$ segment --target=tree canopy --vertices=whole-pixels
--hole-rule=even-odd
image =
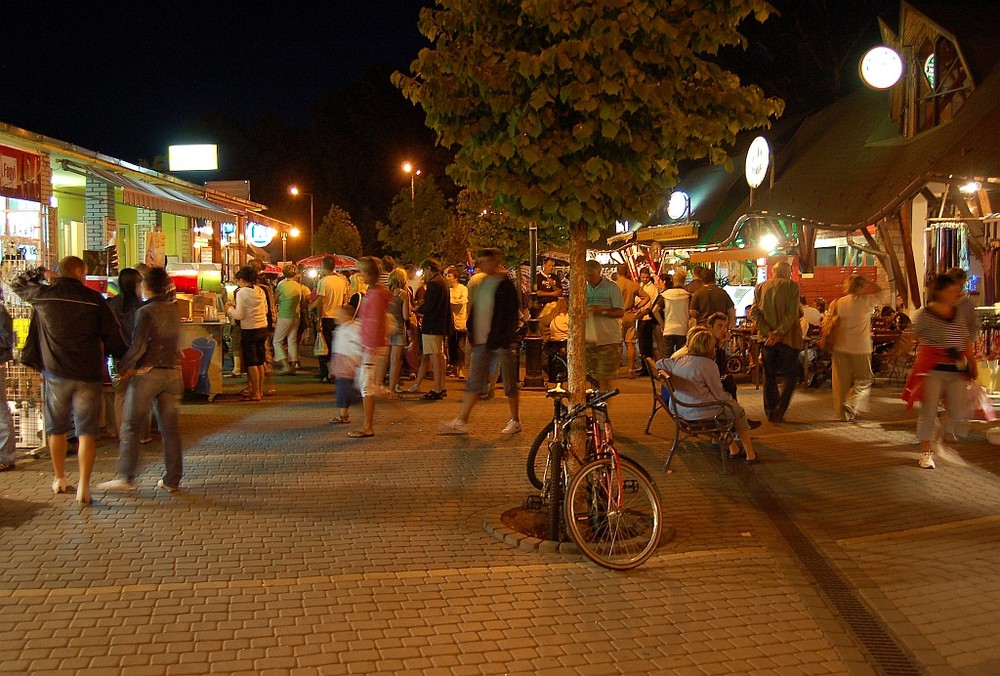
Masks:
[[[727,161],[726,150],[741,130],[767,125],[783,109],[780,101],[766,98],[759,87],[745,85],[710,59],[721,47],[744,44],[737,27],[750,14],[765,20],[771,8],[764,0],[520,0],[438,0],[438,8],[421,11],[420,30],[435,46],[422,50],[411,66],[413,75],[394,74],[393,81],[409,99],[423,108],[428,126],[437,132],[441,145],[458,148],[450,173],[457,183],[497,197],[497,205],[523,221],[536,220],[543,228],[565,223],[586,225],[591,238],[613,220],[644,220],[677,182],[679,161],[706,157],[717,164]]]
[[[399,261],[416,264],[428,256],[434,256],[451,263],[449,256],[458,256],[464,261],[466,240],[461,241],[459,251],[455,248],[454,235],[450,231],[452,217],[446,199],[431,176],[417,180],[412,198],[409,187],[397,194],[389,214],[389,224],[378,222],[377,227],[378,238],[385,250],[394,254]]]
[[[359,257],[363,254],[360,234],[349,213],[337,205],[333,205],[324,217],[315,234],[316,238],[314,247],[317,252],[324,252],[348,255],[352,257]]]

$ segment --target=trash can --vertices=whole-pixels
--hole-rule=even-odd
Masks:
[[[181,351],[181,364],[183,385],[184,389],[189,391],[197,389],[201,365],[203,356],[203,352],[197,349],[191,348],[186,348]]]

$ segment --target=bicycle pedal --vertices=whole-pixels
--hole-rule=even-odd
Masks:
[[[544,501],[541,495],[533,495],[527,497],[524,502],[524,509],[531,511],[540,511],[544,505]]]

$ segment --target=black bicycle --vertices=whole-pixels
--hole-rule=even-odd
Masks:
[[[554,399],[554,419],[540,432],[529,456],[528,468],[529,478],[541,491],[536,502],[548,506],[550,540],[561,541],[564,527],[583,554],[598,564],[612,569],[623,570],[639,566],[653,554],[660,540],[662,511],[658,492],[651,477],[640,465],[620,454],[616,448],[606,402],[618,394],[618,389],[603,393],[590,390],[585,403],[569,408],[566,403],[569,393],[560,386],[547,391],[547,397]],[[569,427],[581,417],[585,418],[587,443],[583,453],[570,442]],[[542,446],[546,449],[544,466],[537,465]]]

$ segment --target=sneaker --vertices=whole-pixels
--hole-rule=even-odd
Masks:
[[[17,468],[14,462],[4,462],[0,464],[0,472],[4,472],[13,471]]]
[[[176,486],[171,486],[167,484],[161,479],[157,482],[156,486],[158,489],[166,491],[170,493],[176,493],[180,491],[180,488]]]
[[[454,434],[467,435],[469,432],[467,424],[458,419],[454,419],[441,425],[441,433],[446,434]]]
[[[97,486],[98,490],[106,492],[123,493],[129,493],[135,490],[135,484],[123,478],[117,478],[104,482]]]
[[[64,477],[54,479],[52,486],[53,493],[60,494],[70,493],[74,491],[75,487],[67,483],[66,479]]]
[[[511,419],[501,431],[501,434],[506,435],[511,435],[523,432],[522,431],[522,427],[519,421]]]
[[[934,460],[934,455],[932,451],[927,451],[922,453],[919,462],[919,467],[927,469],[935,469],[936,467]]]

